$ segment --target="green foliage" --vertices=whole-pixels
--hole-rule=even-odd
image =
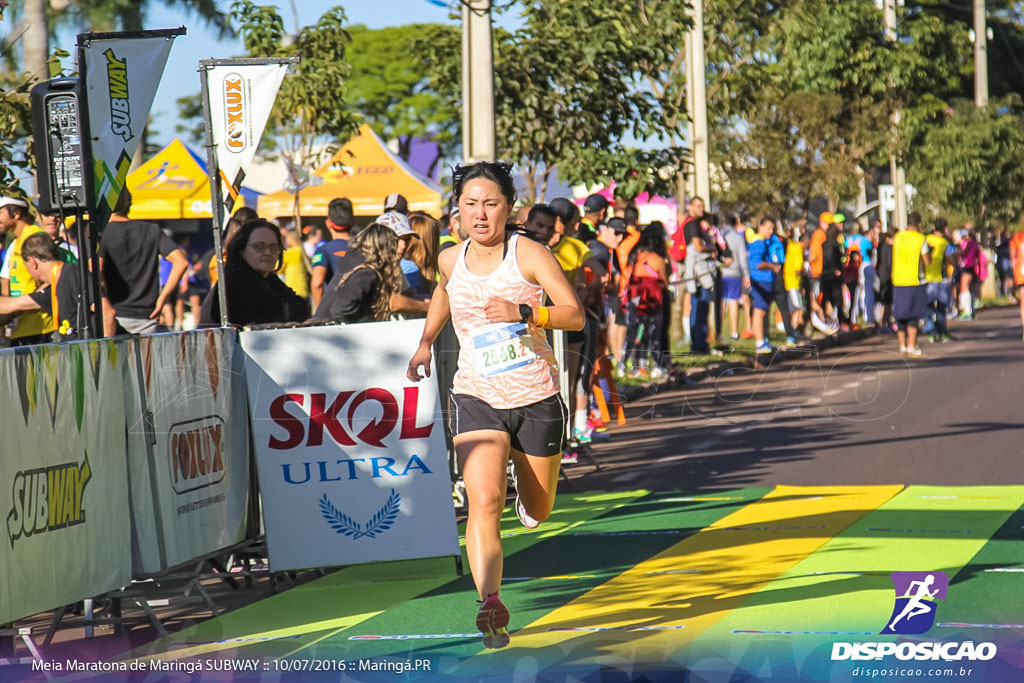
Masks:
[[[32,84],[31,78],[23,77],[19,79],[4,79],[0,87],[0,194],[23,194],[16,189],[19,178],[32,171],[35,166],[35,160],[31,153],[31,113],[28,94]]]
[[[552,170],[557,167],[561,178],[572,183],[627,181],[639,187],[638,179],[657,175],[651,160],[664,167],[666,153],[637,153],[635,141],[662,134],[663,124],[652,93],[638,82],[641,68],[655,75],[667,70],[674,52],[665,47],[672,43],[653,40],[654,35],[668,35],[664,26],[685,26],[685,16],[670,23],[665,7],[682,5],[676,0],[645,0],[636,6],[648,10],[650,25],[645,36],[634,6],[593,0],[568,3],[557,0],[537,0],[523,4],[521,27],[513,33],[495,28],[495,109],[498,155],[516,163],[520,172],[527,177],[527,201],[539,200]],[[416,39],[412,52],[417,53],[423,73],[429,74],[429,87],[452,107],[461,106],[461,43],[457,32],[436,33]]]
[[[291,66],[283,82],[268,124],[267,132],[274,136],[285,154],[304,167],[316,166],[324,154],[332,153],[353,135],[359,124],[359,118],[346,107],[346,82],[351,69],[346,59],[346,48],[351,38],[345,27],[345,14],[340,6],[327,11],[314,25],[302,28],[295,36],[286,36],[283,22],[275,7],[255,5],[251,0],[237,0],[232,5],[232,13],[244,42],[247,55],[253,57],[276,57],[301,56],[301,62]]]
[[[154,27],[146,25],[152,3],[148,0],[76,0],[67,4],[66,9],[54,15],[62,23],[80,26],[93,31],[111,31],[116,30],[135,31]],[[221,39],[232,35],[227,15],[218,8],[217,0],[160,0],[160,4],[170,7],[175,7],[199,18],[206,24],[216,29]]]
[[[195,146],[205,145],[205,125],[203,120],[202,101],[200,94],[196,93],[176,98],[179,122],[175,127],[175,132],[187,142]]]
[[[348,82],[348,104],[352,111],[360,115],[385,139],[398,139],[400,157],[409,159],[411,141],[415,137],[429,138],[439,143],[441,157],[453,156],[459,142],[460,112],[454,102],[436,91],[431,85],[414,46],[419,41],[431,42],[436,40],[459,41],[460,31],[456,26],[413,24],[403,26],[373,30],[358,25],[349,29],[352,39],[347,52],[352,74]]]
[[[979,109],[970,101],[961,101],[945,113],[942,123],[928,129],[918,150],[917,163],[909,169],[913,177],[921,179],[918,183],[919,198],[939,211],[950,211],[973,219],[980,225],[983,218],[1010,223],[1015,222],[1024,210],[1024,114],[1019,96],[1010,96]]]

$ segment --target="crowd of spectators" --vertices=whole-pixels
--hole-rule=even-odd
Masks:
[[[692,198],[672,235],[656,220],[642,226],[637,209],[592,193],[579,205],[568,197],[518,208],[511,228],[550,248],[588,313],[583,331],[567,333],[566,370],[574,398],[573,436],[580,444],[600,436],[590,409],[595,362],[606,357],[617,375],[656,379],[673,370],[669,331],[676,322],[692,355],[721,355],[740,339],[753,339],[755,354],[774,352],[772,333],[777,326],[787,345],[863,326],[875,326],[882,334],[898,331],[893,315],[894,265],[893,235],[830,212],[786,225],[768,215],[749,223],[741,214],[720,218],[707,212],[702,198]],[[292,226],[289,220],[271,221],[251,208],[238,208],[225,226],[222,254],[186,255],[187,241],[174,239],[155,223],[130,219],[131,195],[124,191],[98,244],[104,334],[143,333],[182,328],[185,304],[191,308],[191,325],[216,326],[222,321],[220,287],[225,287],[226,321],[237,326],[313,321],[364,322],[425,315],[438,280],[437,254],[467,240],[454,205],[439,219],[421,211],[409,212],[406,198],[393,193],[384,200],[385,211],[369,223],[356,217],[348,198],[332,199],[323,225]],[[40,216],[37,226],[26,201],[0,196],[0,230],[9,237],[0,272],[0,311],[11,345],[76,338],[79,312],[71,304],[82,284],[60,265],[75,262],[78,246],[54,216]],[[992,264],[970,222],[951,232],[944,218],[923,229],[922,285],[928,296],[922,335],[938,343],[949,339],[947,316],[972,319],[987,271],[994,266],[1002,290],[1017,291],[1010,235],[1000,235]],[[55,291],[57,296],[33,296],[15,305],[10,301],[38,290]]]

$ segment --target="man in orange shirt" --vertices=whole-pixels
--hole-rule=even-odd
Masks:
[[[628,256],[639,240],[641,233],[638,225],[639,221],[638,210],[630,205],[623,210],[623,218],[626,223],[627,232],[618,246],[615,250],[615,255],[619,265],[619,272],[621,273],[619,291],[620,296],[628,281],[629,277]],[[621,364],[623,360],[623,351],[625,343],[626,327],[625,312],[622,308],[621,299],[611,300],[612,318],[608,335],[609,348],[617,364]]]
[[[1022,326],[1024,326],[1024,229],[1014,234],[1010,242],[1010,254],[1016,293],[1020,308],[1020,315],[1022,322]]]
[[[811,287],[810,306],[812,310],[812,325],[820,331],[826,332],[832,331],[820,302],[820,280],[823,263],[823,246],[826,240],[826,229],[835,222],[834,215],[827,211],[819,214],[819,227],[811,234],[808,261],[810,272]]]

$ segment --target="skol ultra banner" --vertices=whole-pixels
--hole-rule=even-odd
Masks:
[[[172,31],[140,32],[129,37],[107,37],[103,34],[79,34],[80,55],[83,62],[79,67],[84,76],[87,97],[94,181],[94,199],[98,216],[102,219],[109,215],[124,187],[133,156],[138,148],[175,34],[184,33],[184,28]]]
[[[459,554],[447,452],[442,429],[436,380],[412,383],[404,375],[421,334],[423,320],[308,328],[250,331],[239,333],[245,355],[252,428],[271,566],[280,570]]]
[[[125,455],[124,398],[122,380],[123,348],[109,340],[56,345],[44,345],[0,352],[0,468],[0,516],[4,521],[0,551],[0,624],[111,591],[128,584],[131,578],[130,510]]]
[[[248,453],[249,441],[242,362],[236,353],[236,336],[233,329],[142,336],[129,343],[125,378],[126,395],[132,398],[126,416],[135,541],[134,576],[151,575],[216,552],[244,540],[250,480]]]
[[[205,71],[210,111],[210,124],[216,156],[217,165],[222,176],[225,206],[228,214],[237,198],[245,172],[254,157],[288,65],[288,61],[274,60],[255,65],[249,60],[212,60],[201,63]]]

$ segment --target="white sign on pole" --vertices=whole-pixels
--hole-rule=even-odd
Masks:
[[[246,370],[253,435],[271,566],[281,570],[460,554],[436,381],[409,382],[404,374],[422,332],[423,320],[394,322],[241,332],[239,341],[246,356]]]
[[[218,168],[223,175],[223,189],[226,193],[226,205],[229,210],[233,204],[246,170],[254,157],[279,89],[289,64],[279,60],[272,63],[254,64],[246,63],[234,64],[217,62],[206,70],[209,96],[211,130]]]

